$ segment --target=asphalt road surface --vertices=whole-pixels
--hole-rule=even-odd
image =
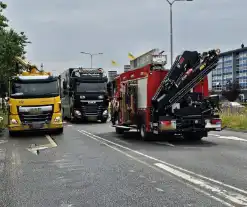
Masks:
[[[136,134],[131,132],[127,137],[118,136],[114,133],[114,129],[110,127],[110,123],[72,124],[67,123],[63,135],[59,135],[32,134],[23,137],[9,138],[7,134],[0,137],[0,207],[7,207],[51,207],[96,207],[141,206],[154,207],[169,206],[173,207],[180,206],[247,206],[247,134],[242,133],[225,131],[217,133],[210,133],[209,137],[198,143],[185,142],[179,138],[172,140],[159,140],[151,142],[143,142],[139,140]]]

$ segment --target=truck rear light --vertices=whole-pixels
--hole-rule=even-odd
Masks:
[[[211,124],[218,125],[222,124],[221,123],[221,119],[212,119],[211,122]]]
[[[172,120],[167,120],[163,121],[160,121],[160,127],[159,125],[160,130],[163,130],[161,131],[166,130],[172,130],[176,129],[176,121]]]
[[[170,126],[171,125],[171,121],[161,121],[161,124],[166,126]]]

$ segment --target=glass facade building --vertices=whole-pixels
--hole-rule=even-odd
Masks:
[[[212,71],[212,90],[216,92],[221,91],[224,86],[226,85],[227,81],[231,81],[238,80],[240,84],[244,93],[245,93],[246,90],[246,94],[245,97],[247,97],[247,47],[244,47],[239,49],[225,52],[220,55],[220,61],[219,59],[218,65],[215,70]]]

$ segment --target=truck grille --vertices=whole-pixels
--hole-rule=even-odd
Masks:
[[[53,107],[52,105],[52,110],[40,111],[40,112],[36,114],[32,114],[31,112],[26,112],[20,111],[20,109],[18,106],[18,111],[19,117],[21,122],[26,124],[29,123],[38,122],[42,122],[49,123],[51,121],[53,113]],[[43,107],[41,106],[40,106],[41,108]]]
[[[103,111],[103,107],[102,105],[94,104],[88,104],[86,105],[82,105],[82,113],[86,116],[99,116],[101,115]]]

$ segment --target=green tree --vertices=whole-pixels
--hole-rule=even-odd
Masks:
[[[9,27],[8,23],[8,19],[3,15],[3,11],[7,8],[7,5],[1,1],[0,2],[0,81],[6,83],[9,77],[13,75],[17,72],[16,69],[16,64],[14,60],[14,56],[19,56],[23,57],[25,54],[25,46],[29,43],[27,38],[24,32],[19,33],[12,28]]]

